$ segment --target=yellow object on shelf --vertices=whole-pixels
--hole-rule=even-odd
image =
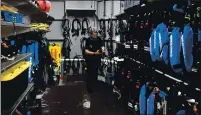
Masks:
[[[44,23],[32,23],[31,26],[32,29],[40,30],[44,30],[45,31],[49,29],[49,25]]]
[[[58,44],[54,43],[52,44],[50,44],[49,49],[50,53],[52,57],[55,61],[58,67],[58,71],[59,73],[57,74],[60,74],[61,70],[61,44],[57,43]]]
[[[1,81],[8,81],[12,80],[18,76],[28,68],[30,67],[32,63],[27,61],[24,61],[20,62],[7,70],[1,74]]]
[[[5,5],[1,5],[1,11],[7,11],[15,13],[18,13],[16,9],[11,7],[9,7]]]

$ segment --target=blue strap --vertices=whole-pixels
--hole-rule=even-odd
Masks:
[[[181,37],[182,43],[182,47],[184,60],[184,64],[187,72],[190,72],[192,70],[193,60],[192,50],[193,48],[193,31],[191,27],[189,26],[191,25],[186,24],[188,25],[185,25],[182,38]]]
[[[198,40],[200,43],[201,39],[201,29],[198,29]]]
[[[37,41],[35,41],[34,47],[35,59],[35,64],[38,65],[39,63],[39,55],[38,48],[39,50],[39,45]]]
[[[184,13],[184,10],[182,9],[177,8],[177,4],[176,4],[173,6],[173,10],[177,12]]]
[[[34,55],[30,57],[29,56],[29,61],[33,63],[32,64],[29,68],[28,81],[30,82],[32,80],[32,76],[31,72],[33,69],[34,63],[35,65],[34,60]],[[31,53],[34,54],[34,44],[33,43],[30,45],[28,45],[27,53]]]
[[[181,35],[182,35],[180,31],[180,28],[176,27],[174,27],[172,31],[172,33],[170,37],[170,63],[173,70],[177,73],[181,73],[182,71],[182,67],[178,65],[180,65],[181,64],[180,61],[181,43]]]
[[[175,114],[178,115],[185,115],[185,110],[180,110]]]
[[[156,34],[156,30],[154,29],[151,34],[151,36],[149,40],[150,53],[152,61],[155,62],[156,60],[156,58],[154,50],[154,34]]]

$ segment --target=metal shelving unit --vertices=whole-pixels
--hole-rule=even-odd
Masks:
[[[3,71],[12,66],[27,58],[33,55],[31,54],[33,53],[28,53],[26,54],[21,54],[17,56],[16,56],[15,60],[12,61],[8,61],[1,63],[1,71]]]
[[[2,26],[1,31],[1,37],[6,37],[11,36],[15,34],[19,34],[24,33],[31,31],[30,27],[32,27],[30,25],[26,24],[21,24],[8,22],[2,21],[1,24],[1,28]]]
[[[53,20],[54,18],[50,16],[48,16],[50,15],[46,13],[39,9],[36,5],[32,3],[28,0],[2,0],[2,2],[14,7],[19,10],[17,11],[25,16],[28,16],[30,18],[31,22],[47,22],[49,20]]]
[[[30,1],[32,0],[2,0],[1,3],[15,8],[17,11],[18,12],[23,15],[23,24],[9,22],[1,21],[1,28],[2,26],[1,33],[1,38],[6,37],[22,34],[29,32],[47,32],[49,31],[36,30],[31,28],[31,23],[46,23],[49,25],[51,24],[54,19],[53,17],[49,16],[50,15],[44,12],[35,4]],[[5,80],[2,82],[9,82],[13,80],[13,76],[19,76],[24,70],[22,69],[26,69],[26,70],[31,66],[31,62],[26,61],[25,60],[34,54],[30,53],[28,53],[24,54],[20,54],[14,57],[16,58],[12,61],[8,60],[1,63],[1,72],[3,72],[5,78],[10,78],[9,80]],[[24,91],[20,96],[16,98],[17,100],[16,99],[13,106],[7,110],[2,110],[2,115],[11,115],[15,113],[15,111],[25,97],[32,91],[34,87],[34,83],[29,83],[27,87]],[[4,101],[6,101],[10,98],[4,98]],[[27,76],[28,78],[28,73]]]

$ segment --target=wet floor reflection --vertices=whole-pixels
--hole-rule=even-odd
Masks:
[[[90,96],[91,105],[89,109],[87,109],[83,108],[83,101],[86,94],[87,94],[85,90],[85,84],[83,80],[79,80],[78,81],[76,77],[76,81],[71,80],[66,82],[64,81],[62,85],[56,87],[52,87],[48,93],[44,96],[43,101],[43,115],[135,115],[132,113],[127,113],[127,111],[123,109],[122,105],[117,105],[112,95],[112,88],[105,84],[101,82],[98,82],[97,87],[95,91],[92,95],[88,95]]]

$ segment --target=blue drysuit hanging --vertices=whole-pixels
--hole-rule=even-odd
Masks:
[[[181,37],[182,43],[182,47],[184,60],[184,64],[187,72],[190,72],[192,70],[193,60],[192,50],[193,48],[193,31],[189,24],[185,25],[182,38]]]
[[[154,99],[155,91],[152,91],[152,92],[149,96],[147,100],[147,115],[153,115],[154,113],[155,97]]]
[[[160,31],[159,24],[156,29],[156,32],[154,34],[154,53],[155,51],[156,60],[161,61],[160,52],[160,46],[159,41],[161,40],[161,36],[159,32]]]
[[[169,51],[168,47],[169,43],[168,31],[167,26],[163,23],[162,23],[158,25],[159,31],[159,38],[160,50],[161,56],[160,56],[163,61],[167,64],[168,64],[168,49]]]
[[[177,73],[181,73],[182,71],[182,69],[180,61],[181,44],[181,39],[182,33],[180,32],[180,28],[178,27],[174,27],[171,34],[170,39],[170,63],[173,70]]]
[[[155,111],[155,93],[156,93],[154,89],[151,94],[149,96],[147,100],[147,115],[153,115]],[[161,100],[166,98],[168,96],[164,91],[160,91],[158,95],[160,96]]]
[[[198,40],[200,43],[201,39],[201,29],[198,29]]]
[[[154,29],[151,34],[151,36],[149,40],[149,45],[151,58],[154,63],[156,60],[156,58],[154,50],[154,34],[156,34],[156,30]]]
[[[155,91],[155,90],[152,91],[147,100],[146,96],[146,92],[147,88],[146,84],[142,86],[140,92],[139,102],[140,108],[140,114],[143,115],[147,114],[148,115],[153,115],[154,113],[155,97],[156,96],[154,96],[156,92]],[[167,94],[163,91],[161,91],[160,90],[159,95],[161,98],[161,99],[165,99],[166,96],[167,98]]]
[[[140,92],[139,101],[140,109],[140,113],[141,115],[145,115],[146,113],[146,102],[147,104],[145,93],[146,95],[146,84],[142,86]]]

